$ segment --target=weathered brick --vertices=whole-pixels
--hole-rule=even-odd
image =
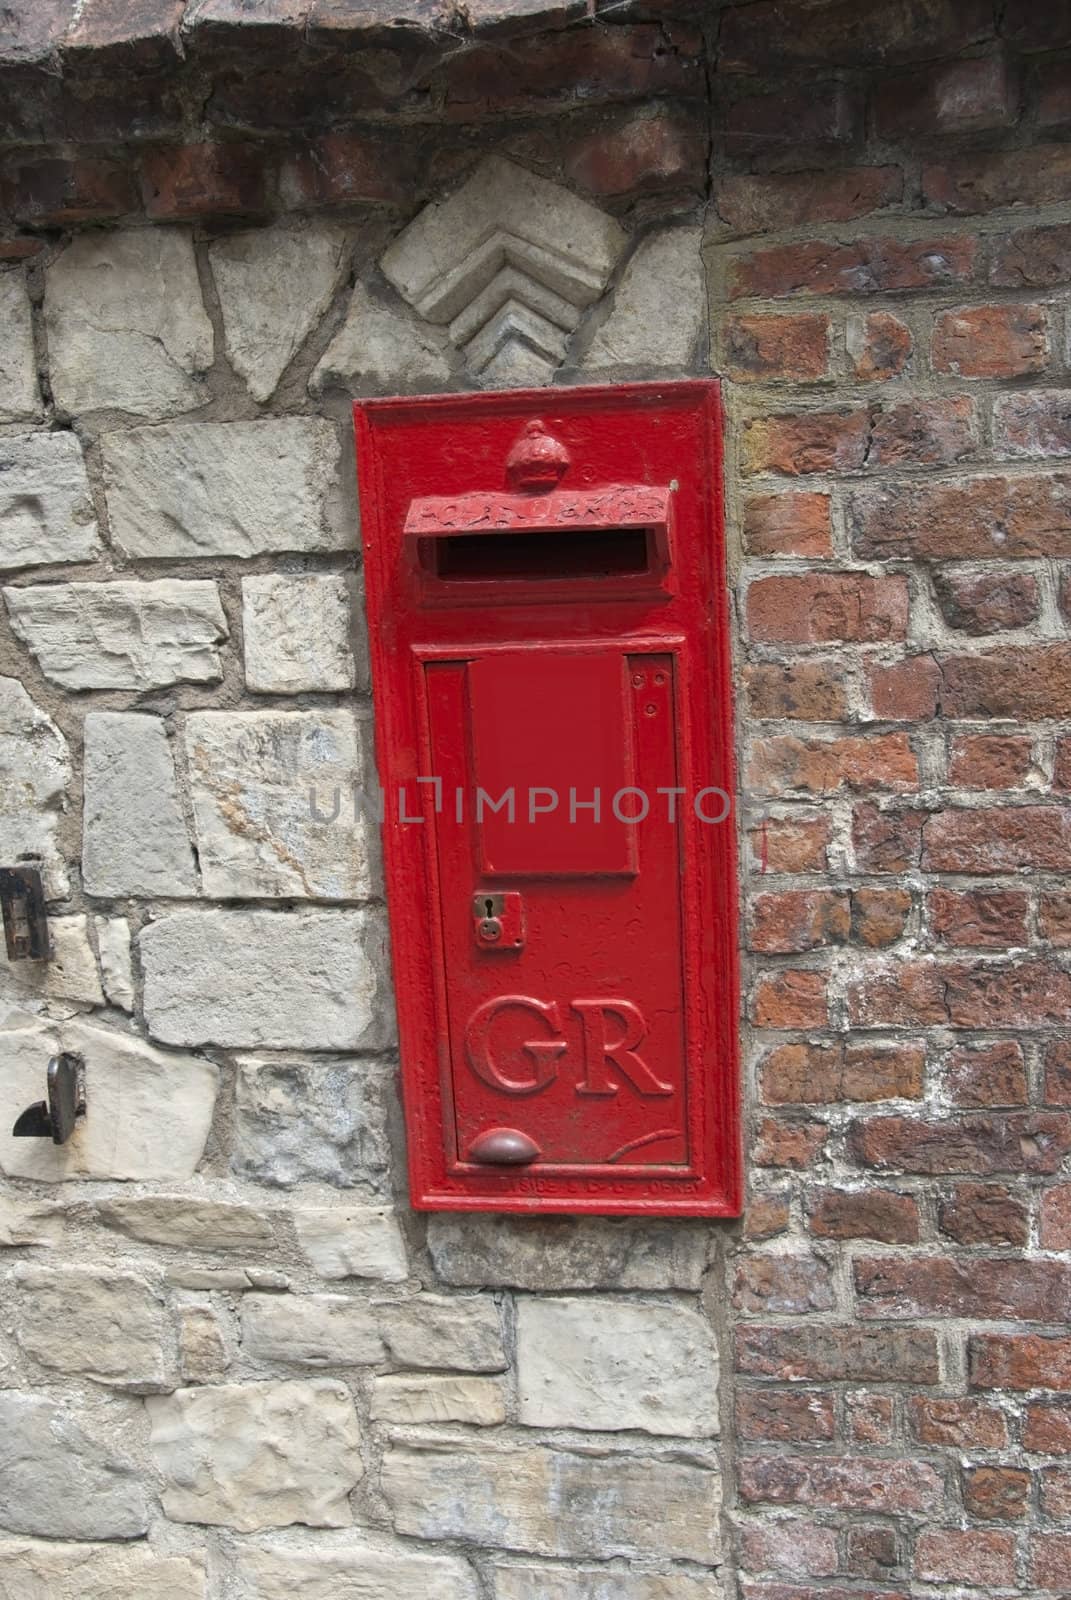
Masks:
[[[1068,457],[1071,453],[1071,390],[1045,390],[1026,393],[1007,394],[998,398],[994,413],[994,447],[996,451],[1010,456],[1034,459]]]
[[[872,1328],[851,1324],[814,1323],[807,1325],[741,1325],[735,1330],[736,1370],[745,1375],[774,1378],[783,1381],[911,1383],[917,1385],[932,1385],[940,1381],[936,1336],[931,1330],[918,1328]],[[1071,1340],[1069,1340],[1069,1371],[1071,1375]]]
[[[784,64],[817,62],[840,66],[871,65],[875,59],[883,61],[925,60],[955,54],[968,45],[992,37],[992,8],[982,0],[929,0],[925,7],[893,5],[873,0],[834,0],[817,9],[806,0],[760,0],[752,4],[733,6],[724,12],[720,39],[721,60],[729,70],[757,71]]]
[[[280,172],[280,189],[287,202],[294,207],[328,207],[365,203],[410,204],[421,177],[419,149],[415,144],[368,129],[332,131],[296,147]]]
[[[824,1392],[759,1388],[739,1391],[736,1402],[736,1426],[739,1437],[750,1441],[773,1442],[826,1442],[834,1438],[835,1426],[832,1395]]]
[[[908,369],[913,347],[912,335],[909,329],[899,318],[888,312],[878,311],[859,317],[849,318],[845,339],[854,377],[861,381],[886,381],[902,374]]]
[[[1064,144],[1035,144],[1026,149],[960,153],[942,162],[924,167],[922,177],[923,196],[927,203],[962,215],[975,214],[1014,205],[1040,205],[1063,201],[1071,197],[1071,148]]]
[[[946,1024],[948,1019],[944,974],[933,963],[915,961],[889,966],[865,968],[846,993],[849,1022],[853,1027],[926,1026]]]
[[[1071,736],[1064,736],[1057,739],[1056,743],[1053,773],[1053,789],[1060,791],[1071,791]]]
[[[1017,230],[1003,238],[995,251],[989,273],[989,280],[994,286],[1016,288],[1051,287],[1071,280],[1071,224],[1051,224]]]
[[[849,1525],[845,1532],[842,1571],[846,1574],[860,1577],[888,1579],[902,1563],[896,1529],[884,1525],[863,1523]]]
[[[1066,1465],[1044,1467],[1040,1474],[1041,1506],[1045,1515],[1056,1520],[1065,1520],[1071,1516],[1071,1470]]]
[[[753,1019],[757,1026],[775,1029],[798,1029],[824,1026],[827,1020],[826,976],[822,972],[784,968],[761,979],[756,989],[753,1005]]]
[[[764,1191],[752,1195],[748,1200],[744,1216],[743,1235],[749,1241],[764,1241],[788,1231],[791,1219],[791,1205],[789,1193],[782,1191]]]
[[[259,216],[269,209],[268,182],[262,153],[253,147],[207,143],[161,148],[143,158],[141,170],[144,203],[147,214],[155,220],[189,220],[218,215]]]
[[[118,163],[90,158],[65,159],[55,157],[16,165],[0,185],[0,193],[17,221],[29,226],[60,227],[87,222],[112,220],[140,210],[138,195],[129,171]]]
[[[922,1098],[925,1056],[922,1046],[906,1043],[887,1046],[853,1042],[843,1046],[838,1043],[818,1044],[789,1044],[778,1046],[764,1059],[760,1070],[763,1098],[767,1104],[831,1104],[846,1100],[869,1102],[892,1098]]]
[[[909,1600],[909,1596],[901,1589],[892,1590],[883,1587],[879,1590],[868,1587],[853,1586],[849,1589],[838,1585],[832,1586],[824,1585],[819,1592],[813,1584],[802,1585],[780,1582],[752,1582],[745,1579],[741,1587],[741,1600],[816,1600],[816,1595],[820,1593],[823,1600]]]
[[[883,873],[901,873],[919,865],[921,859],[922,831],[928,814],[924,811],[894,807],[883,809],[872,803],[863,803],[854,808],[852,818],[852,837],[857,869],[862,872]]]
[[[968,1342],[969,1380],[972,1388],[1021,1390],[1046,1389],[1057,1391],[1071,1390],[1071,1338],[1030,1334],[1001,1334],[973,1334]]]
[[[732,1303],[736,1310],[746,1314],[786,1315],[795,1316],[831,1310],[836,1303],[831,1270],[824,1262],[811,1257],[783,1253],[773,1254],[754,1253],[737,1264],[734,1279]]]
[[[952,569],[937,569],[933,575],[934,590],[944,619],[950,627],[975,635],[984,635],[1012,628],[1024,627],[1037,617],[1040,603],[1037,579],[1031,572],[970,573]]]
[[[942,1234],[964,1245],[1004,1245],[1025,1247],[1029,1237],[1029,1213],[1027,1204],[1001,1184],[965,1183],[955,1186],[949,1197],[941,1199],[938,1204],[938,1228]]]
[[[823,1151],[829,1131],[825,1124],[817,1121],[789,1121],[768,1117],[759,1122],[753,1153],[755,1165],[796,1171],[808,1169]]]
[[[870,948],[881,948],[896,942],[904,934],[912,905],[910,891],[897,889],[863,888],[852,892],[852,907],[851,936],[854,943]]]
[[[958,1046],[950,1052],[945,1065],[945,1092],[954,1104],[967,1108],[979,1108],[999,1106],[1018,1106],[1026,1103],[1028,1090],[1025,1062],[1021,1045],[1016,1041],[1009,1040],[996,1043],[971,1043]]]
[[[802,313],[798,315],[738,315],[728,318],[724,324],[723,338],[726,374],[740,381],[812,381],[827,375],[829,359],[829,317],[825,314]]]
[[[920,1461],[861,1457],[797,1457],[781,1454],[771,1457],[754,1456],[741,1459],[738,1468],[740,1496],[744,1502],[815,1506],[828,1510],[841,1509],[885,1512],[922,1511],[939,1499],[942,1484],[931,1466]]]
[[[934,136],[1003,126],[1015,120],[1017,107],[1006,63],[1000,56],[947,63],[927,71],[913,73],[908,77],[884,78],[878,85],[873,104],[876,131],[880,137],[893,139],[923,135]]]
[[[751,792],[777,795],[796,790],[812,794],[835,793],[842,790],[861,791],[876,789],[912,790],[918,787],[918,762],[905,733],[889,733],[829,740],[803,739],[790,735],[777,735],[753,743],[746,781]]]
[[[753,418],[745,422],[743,434],[743,466],[746,473],[774,472],[789,476],[858,470],[865,461],[870,432],[870,420],[867,411],[842,409],[837,411],[774,415]]]
[[[1020,721],[1071,717],[1071,645],[1054,644],[1034,646],[1011,646],[990,650],[983,655],[944,658],[942,665],[941,706],[946,715],[972,717],[1006,717]]]
[[[997,1587],[1010,1587],[1016,1584],[1015,1541],[1010,1533],[983,1530],[929,1529],[921,1532],[916,1545],[914,1569],[916,1577],[927,1582],[983,1585]]]
[[[752,638],[761,641],[812,643],[837,641],[884,642],[905,638],[908,618],[908,592],[906,579],[899,575],[877,578],[854,572],[820,572],[759,578],[750,585],[747,596],[747,619]]]
[[[1022,1440],[1024,1448],[1030,1451],[1051,1455],[1060,1454],[1071,1454],[1071,1403],[1030,1403],[1024,1414]]]
[[[924,1175],[959,1174],[1053,1174],[1071,1150],[1071,1117],[1061,1113],[1041,1112],[998,1115],[970,1114],[938,1121],[903,1115],[875,1116],[854,1120],[849,1131],[849,1150],[855,1161],[864,1167]]]
[[[1048,320],[1046,310],[1040,305],[995,304],[970,308],[963,307],[940,313],[935,321],[932,346],[934,369],[966,378],[1011,378],[1036,374],[1044,370],[1048,357]]]
[[[744,538],[749,553],[761,556],[783,555],[821,558],[832,554],[829,495],[820,493],[786,493],[775,495],[753,496],[746,501],[744,509]]]
[[[662,107],[647,113],[616,118],[578,141],[567,152],[563,165],[569,180],[590,194],[598,196],[630,195],[686,189],[702,192],[705,188],[707,160],[707,140],[703,122],[683,109]]]
[[[789,954],[824,946],[843,944],[848,938],[850,923],[849,897],[845,891],[821,890],[803,890],[760,894],[752,902],[748,940],[749,948],[770,953]]]
[[[955,1028],[1025,1028],[1065,1026],[1071,1022],[1071,975],[1055,965],[1042,961],[1023,961],[1020,965],[949,968],[944,973],[949,1023]]]
[[[1071,1250],[1071,1184],[1064,1183],[1044,1191],[1041,1197],[1039,1209],[1040,1225],[1040,1242],[1043,1249],[1064,1251]]]
[[[1062,46],[1071,25],[1071,0],[1035,0],[1030,6],[1011,8],[1004,17],[1001,31],[1004,38],[1021,50],[1048,50]]]
[[[876,413],[873,419],[870,444],[866,459],[867,466],[881,468],[902,465],[949,465],[969,457],[976,448],[974,402],[965,396],[915,398],[889,407]]]
[[[948,775],[950,782],[966,789],[989,790],[1014,789],[1023,786],[1031,768],[1033,741],[1026,735],[977,734],[954,735],[950,743]]]
[[[794,1575],[825,1577],[835,1574],[838,1570],[836,1530],[799,1519],[778,1519],[759,1525],[746,1525],[740,1529],[740,1553],[742,1565],[751,1573],[782,1570]],[[795,1399],[813,1402],[827,1397],[802,1394]]]
[[[1071,894],[1066,891],[1042,894],[1038,903],[1038,931],[1040,938],[1049,942],[1058,948],[1071,948]]]
[[[945,1254],[904,1258],[889,1256],[856,1258],[852,1266],[859,1314],[864,1317],[901,1319],[955,1317],[995,1320],[1012,1319],[1050,1323],[1064,1321],[1071,1312],[1071,1264],[1045,1260],[971,1258],[964,1261]]]
[[[745,669],[744,679],[749,713],[756,719],[780,719],[812,721],[839,721],[847,717],[847,687],[843,665],[837,661],[808,661],[754,664]]]
[[[963,873],[1006,873],[1028,868],[1050,871],[1064,871],[1071,845],[1071,814],[1061,806],[1028,805],[1011,807],[953,808],[929,816],[923,831],[923,865],[927,871]]]
[[[1071,1105],[1071,1042],[1064,1040],[1055,1040],[1046,1047],[1045,1061],[1044,1099],[1047,1104],[1058,1105]]]
[[[845,1396],[846,1434],[853,1442],[878,1445],[891,1443],[895,1418],[895,1405],[892,1396],[859,1392]]]
[[[1004,948],[1027,943],[1027,895],[1020,891],[980,889],[962,890],[933,889],[928,898],[934,935],[945,944],[981,948]]]
[[[1030,1548],[1030,1577],[1036,1588],[1060,1594],[1071,1594],[1071,1533],[1036,1533],[1032,1536]]]
[[[796,152],[802,146],[834,146],[848,142],[854,137],[860,118],[861,103],[846,84],[834,80],[820,83],[809,83],[805,89],[784,88],[772,93],[742,95],[730,105],[724,115],[723,132],[726,149],[732,153],[767,156],[772,148],[782,145]]]
[[[1067,60],[1041,62],[1037,74],[1037,120],[1040,127],[1048,128],[1064,125],[1071,121],[1071,70]]]
[[[910,1244],[918,1241],[920,1223],[917,1203],[912,1196],[877,1188],[847,1189],[817,1188],[808,1200],[808,1219],[811,1232],[820,1237],[839,1240],[870,1239],[890,1244]]]
[[[970,282],[974,276],[978,243],[971,235],[945,235],[906,240],[883,236],[859,239],[849,244],[832,241],[812,241],[774,246],[735,256],[729,266],[729,298],[778,298],[796,294],[859,295],[942,288]]]
[[[923,721],[931,719],[936,713],[941,670],[930,654],[909,657],[891,664],[867,663],[866,672],[871,707],[875,719],[886,721]]]
[[[994,1406],[974,1399],[938,1398],[915,1395],[909,1399],[909,1417],[912,1430],[922,1444],[944,1446],[962,1450],[1003,1448],[1008,1442],[1007,1422],[1002,1412]]]
[[[715,190],[715,207],[723,221],[738,232],[751,233],[819,223],[845,222],[897,203],[902,199],[904,184],[902,169],[893,165],[765,174],[730,174],[721,179]]]
[[[831,826],[828,817],[766,818],[750,835],[753,856],[761,872],[792,874],[823,871],[828,863],[828,848],[831,836]]]
[[[1031,1479],[1030,1473],[1022,1469],[1003,1467],[982,1466],[965,1469],[962,1474],[962,1494],[965,1509],[970,1515],[982,1520],[1004,1521],[1020,1519],[1027,1513]]]
[[[991,477],[932,485],[887,485],[855,490],[849,499],[849,517],[855,553],[865,559],[901,558],[934,561],[982,558],[1018,559],[1071,557],[1071,477],[1062,473],[1049,476]]]

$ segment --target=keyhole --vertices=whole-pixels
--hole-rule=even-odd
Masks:
[[[486,917],[490,919],[493,915],[493,900],[489,897],[485,899],[485,911]]]

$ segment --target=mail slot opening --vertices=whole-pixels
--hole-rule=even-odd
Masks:
[[[525,580],[620,577],[649,573],[659,568],[656,531],[639,527],[616,528],[535,530],[465,534],[419,540],[421,565],[438,578],[449,580]]]

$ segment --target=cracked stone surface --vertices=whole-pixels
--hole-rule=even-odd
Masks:
[[[450,366],[446,353],[446,341],[438,330],[427,328],[411,315],[383,299],[374,297],[362,284],[355,285],[344,324],[329,345],[310,378],[310,390],[317,395],[332,387],[365,384],[376,387],[418,388],[421,384],[436,388],[450,378]]]
[[[607,319],[601,324],[581,363],[584,371],[645,366],[662,370],[678,368],[690,371],[703,325],[704,279],[701,257],[702,229],[686,227],[659,232],[643,240],[626,266]]]
[[[67,743],[58,726],[33,701],[17,679],[0,676],[0,858],[5,864],[25,858],[40,860],[47,898],[65,898],[69,888],[67,865],[59,850],[56,834],[60,815],[67,808],[72,772]]]
[[[339,1188],[359,1188],[379,1192],[386,1187],[390,1161],[386,1104],[389,1091],[382,1074],[370,1069],[369,1063],[357,1060],[324,1061],[301,1056],[278,1059],[239,1056],[236,1086],[235,1139],[231,1167],[237,1175],[285,1189],[301,1182],[323,1182]]]
[[[90,560],[100,552],[98,528],[80,441],[72,432],[13,434],[0,439],[0,570]]]

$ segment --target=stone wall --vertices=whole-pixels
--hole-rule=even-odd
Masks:
[[[55,960],[0,965],[0,1595],[5,1600],[274,1600],[300,1585],[313,1600],[900,1600],[907,1595],[1071,1594],[1071,1081],[1067,792],[1071,791],[1071,324],[1071,8],[971,0],[794,0],[577,18],[566,8],[360,20],[340,4],[50,4],[0,13],[0,78],[8,87],[0,200],[0,859],[43,862]],[[714,372],[725,377],[728,523],[738,662],[749,1200],[740,1224],[418,1216],[407,1210],[382,883],[374,827],[330,796],[370,777],[371,729],[348,406],[353,395]],[[59,1047],[86,1055],[91,1114],[68,1148],[6,1137]],[[488,306],[475,257],[497,229],[511,270],[508,296]],[[439,295],[429,261],[451,266],[454,296]]]

